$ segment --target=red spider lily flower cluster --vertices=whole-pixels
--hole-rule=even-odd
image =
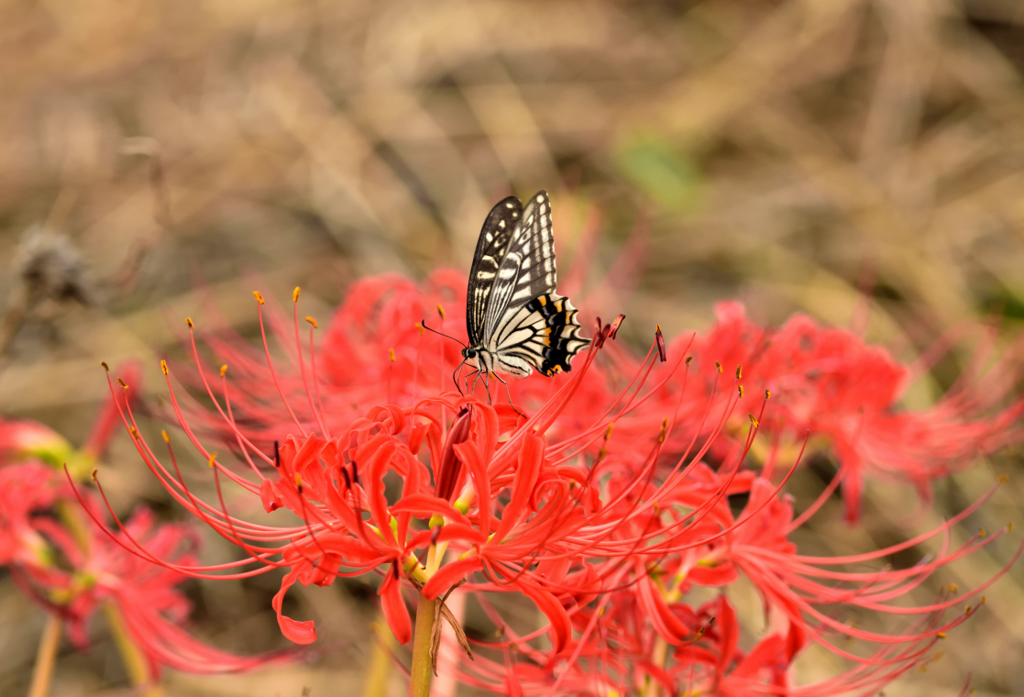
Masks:
[[[898,404],[915,371],[896,360],[884,348],[868,345],[849,330],[821,326],[808,316],[796,315],[779,328],[765,328],[748,319],[741,304],[729,301],[716,307],[717,321],[706,334],[678,340],[671,350],[686,350],[694,359],[695,368],[707,375],[711,365],[742,366],[743,384],[752,393],[771,392],[774,406],[761,426],[765,433],[822,443],[836,460],[840,470],[826,495],[841,484],[847,520],[857,521],[864,477],[913,485],[929,501],[932,481],[971,466],[977,457],[1024,440],[1024,399],[1014,392],[1012,361],[1017,353],[1011,350],[979,380],[963,380],[931,408],[915,411],[901,409]],[[691,411],[702,401],[696,397],[713,393],[714,382],[706,379],[689,383],[695,399],[690,402]],[[696,423],[693,413],[681,415],[686,423]],[[682,428],[676,437],[684,441],[691,435]],[[665,393],[663,402],[673,403],[671,394]]]
[[[910,607],[897,601],[932,576],[941,567],[966,556],[992,540],[982,532],[955,550],[944,546],[934,558],[907,569],[864,570],[865,564],[876,563],[947,531],[979,508],[995,489],[940,527],[896,545],[859,555],[824,557],[801,555],[788,537],[796,525],[791,502],[777,496],[777,489],[762,478],[735,478],[727,485],[722,475],[698,467],[697,491],[705,484],[704,495],[724,488],[749,493],[748,505],[735,517],[723,500],[717,503],[704,535],[714,541],[684,552],[640,557],[616,578],[616,586],[573,614],[575,645],[558,657],[544,656],[515,635],[490,645],[505,652],[505,661],[478,660],[462,668],[464,682],[500,693],[529,695],[558,694],[599,696],[635,694],[800,695],[872,694],[903,673],[936,657],[935,646],[950,630],[968,619],[985,599],[979,597],[1002,573],[966,593],[955,588],[929,605]],[[743,575],[760,593],[768,632],[747,652],[737,648],[743,629],[729,600],[723,594],[696,607],[689,599],[698,589],[725,588]],[[820,682],[795,686],[788,671],[796,656],[812,642],[849,661],[851,669]],[[858,612],[861,620],[886,615],[910,619],[902,633],[881,632],[835,616]],[[666,511],[692,511],[700,492],[679,506],[663,498],[656,524],[665,524]],[[510,649],[524,656],[514,672],[508,669]],[[631,541],[638,531],[619,530],[615,533]],[[1008,569],[1021,556],[1022,545],[1004,569]],[[867,648],[857,653],[850,649],[852,642]]]
[[[931,482],[971,466],[977,457],[1024,440],[1024,399],[1014,393],[1018,349],[1010,351],[981,377],[965,377],[933,407],[914,411],[899,407],[900,397],[926,364],[926,356],[915,367],[898,362],[885,348],[869,345],[849,330],[822,326],[805,315],[796,315],[780,328],[763,327],[748,319],[741,304],[729,301],[716,307],[716,322],[704,333],[680,335],[667,349],[659,331],[659,351],[688,356],[693,369],[672,378],[645,403],[615,425],[625,437],[640,437],[656,429],[667,413],[675,413],[678,426],[664,448],[680,453],[699,424],[709,401],[720,399],[721,371],[742,368],[741,384],[750,395],[771,394],[773,406],[759,427],[763,435],[799,444],[805,441],[834,457],[840,469],[823,498],[841,486],[848,521],[857,521],[865,477],[913,485],[928,502]],[[302,359],[299,316],[270,315],[267,321],[291,360],[281,371],[268,368],[267,340],[256,350],[235,337],[213,334],[202,337],[218,360],[231,366],[234,416],[254,441],[265,445],[284,436],[296,422],[309,429],[347,424],[365,405],[410,404],[428,394],[450,389],[450,375],[461,361],[458,345],[423,330],[422,318],[440,318],[439,329],[464,337],[465,279],[457,272],[442,269],[431,276],[422,288],[399,276],[382,276],[355,283],[319,345],[309,339],[308,350],[317,362],[318,379],[309,375],[310,364]],[[634,357],[610,345],[607,363],[595,365],[586,383],[577,388],[585,393],[580,403],[604,405],[615,395],[609,379],[632,374]],[[512,401],[530,406],[542,403],[553,393],[553,382],[529,379],[510,382]],[[717,456],[745,438],[746,411],[736,411],[711,450]],[[203,407],[185,411],[197,426],[225,433],[223,421]],[[557,424],[570,430],[585,427],[591,415],[572,409]],[[193,372],[181,376],[191,387],[203,387]],[[772,475],[773,460],[764,456],[767,477]],[[678,400],[686,379],[687,399]]]
[[[162,666],[195,673],[237,671],[265,664],[268,656],[239,657],[203,644],[181,629],[190,612],[190,602],[175,588],[187,577],[146,561],[122,548],[128,536],[159,557],[184,565],[195,564],[196,535],[185,524],[157,524],[149,510],[139,508],[125,525],[125,534],[112,537],[82,518],[79,506],[83,504],[94,518],[103,519],[103,507],[86,491],[75,492],[59,465],[67,461],[67,472],[93,464],[111,432],[110,414],[118,415],[113,406],[100,417],[89,441],[89,450],[78,451],[57,433],[40,424],[26,421],[0,421],[0,562],[20,590],[44,610],[61,618],[73,644],[82,649],[88,644],[87,623],[105,603],[117,608],[130,638],[149,662],[150,675],[157,675]]]
[[[855,556],[829,558],[800,555],[790,535],[822,506],[821,498],[796,518],[782,489],[800,460],[772,436],[756,451],[760,431],[825,433],[828,408],[840,421],[851,415],[858,382],[842,382],[841,370],[881,364],[886,356],[848,336],[796,319],[786,333],[786,371],[758,372],[754,384],[772,387],[772,398],[743,396],[749,370],[698,369],[715,350],[734,361],[741,346],[735,309],[707,336],[666,343],[659,330],[645,358],[632,358],[612,341],[619,323],[596,323],[591,349],[579,355],[570,374],[512,381],[509,405],[498,388],[484,400],[455,390],[450,378],[459,361],[459,346],[424,328],[423,317],[440,317],[438,330],[460,333],[460,318],[443,307],[463,307],[462,276],[439,271],[422,287],[391,275],[356,283],[321,343],[311,317],[307,344],[296,307],[290,321],[271,314],[268,320],[290,357],[287,368],[275,367],[266,329],[257,350],[224,336],[203,337],[222,365],[214,378],[206,367],[189,320],[195,371],[180,371],[187,387],[199,388],[214,407],[205,410],[190,392],[175,391],[164,362],[172,410],[189,440],[211,467],[216,501],[197,498],[181,472],[166,432],[166,447],[150,447],[127,405],[121,414],[144,461],[178,503],[244,552],[242,559],[213,567],[164,562],[197,578],[240,577],[281,569],[284,575],[274,605],[283,634],[301,645],[317,639],[313,623],[284,616],[282,599],[293,584],[326,586],[339,577],[377,574],[382,609],[399,642],[413,638],[407,597],[441,598],[461,584],[493,619],[502,639],[475,642],[485,653],[461,670],[464,681],[505,694],[617,695],[691,690],[711,694],[835,694],[845,690],[870,691],[929,658],[929,648],[967,615],[947,618],[946,611],[975,599],[983,587],[915,607],[895,603],[942,567],[1006,533],[980,536],[908,569],[881,569],[882,559],[944,533],[982,504],[982,500],[939,528],[892,547]],[[697,590],[725,588],[742,576],[758,588],[773,631],[748,652],[739,651],[740,623],[726,598],[697,603]],[[788,666],[812,642],[851,661],[851,671],[816,686],[791,687]],[[225,484],[258,499],[268,512],[286,508],[299,522],[276,527],[245,520],[232,512]],[[521,632],[491,599],[511,594],[541,611],[545,624]],[[907,620],[901,631],[875,631],[836,618],[844,609]],[[861,396],[881,423],[890,414],[894,391]],[[978,415],[972,423],[991,434],[1017,415],[1014,407],[987,421]],[[924,457],[893,440],[889,463]],[[222,462],[211,442],[233,449],[243,469]],[[749,497],[744,510],[734,514],[729,498],[736,493]],[[854,433],[843,431],[852,452],[862,453]],[[847,640],[875,648],[854,652]],[[262,328],[265,299],[257,293]]]

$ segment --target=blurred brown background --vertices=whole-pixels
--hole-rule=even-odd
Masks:
[[[0,412],[44,421],[74,440],[82,438],[106,386],[97,361],[142,358],[150,394],[161,392],[155,360],[175,349],[177,327],[211,296],[228,322],[248,333],[254,328],[253,286],[282,299],[301,284],[305,310],[325,320],[351,279],[391,269],[419,278],[442,263],[466,269],[486,210],[508,192],[552,191],[563,271],[588,224],[601,226],[593,279],[624,250],[640,250],[640,275],[606,314],[625,311],[635,340],[658,321],[670,332],[707,326],[715,300],[739,296],[759,321],[780,322],[794,310],[848,326],[867,292],[871,312],[865,335],[911,360],[946,328],[976,318],[999,321],[1003,346],[1018,333],[1024,309],[1024,7],[1018,0],[715,0],[703,2],[390,2],[97,0],[89,3],[7,1],[0,8],[0,292],[7,309],[0,332]],[[366,660],[372,589],[357,582],[296,593],[299,616],[320,618],[319,658],[305,666],[209,680],[168,673],[168,690],[178,695],[329,695],[358,690]],[[978,695],[1024,694],[1024,576],[1016,569],[987,594],[989,607],[949,638],[943,658],[886,689],[888,695],[955,695],[971,670]],[[192,584],[196,633],[225,648],[249,652],[283,645],[268,604],[278,578],[271,575],[250,583]],[[848,530],[832,508],[809,533],[839,552],[889,543],[918,504],[914,493],[870,486],[864,529]],[[24,694],[43,618],[0,576],[0,694]],[[62,655],[54,695],[130,695],[106,633],[99,625],[90,655]],[[104,466],[115,499],[124,510],[145,501],[170,518],[179,515],[120,436]],[[998,474],[1020,468],[1010,453],[937,487],[939,512],[912,521],[919,528],[974,499]],[[1013,543],[997,545],[942,573],[935,583],[978,584],[1008,559]],[[1014,478],[971,524],[995,529],[1018,516],[1024,487]],[[907,404],[922,405],[947,387],[971,352],[965,344],[910,393]],[[797,667],[805,679],[825,676],[836,667],[815,653]],[[810,480],[795,491],[812,497],[821,484]],[[213,546],[210,559],[231,553]]]

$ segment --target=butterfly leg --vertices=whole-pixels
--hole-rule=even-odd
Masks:
[[[482,373],[485,390],[488,398],[488,405],[492,404],[490,377],[494,373],[485,372]]]
[[[481,371],[478,369],[469,373],[466,377],[467,391],[469,395],[475,398],[477,383],[480,378]],[[472,388],[470,388],[469,381],[470,377],[474,378],[473,379]]]
[[[494,373],[493,376],[505,386],[506,392],[510,405],[516,413],[525,418],[526,418],[526,415],[519,411],[516,407],[511,397],[510,390],[508,383],[496,373]]]
[[[460,383],[461,378],[458,376],[466,364],[466,359],[465,358],[459,365],[453,372],[453,382],[455,383],[460,395],[464,395],[464,393]],[[467,378],[467,389],[468,387],[468,376]]]

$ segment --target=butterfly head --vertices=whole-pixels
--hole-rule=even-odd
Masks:
[[[482,346],[478,345],[465,347],[461,352],[465,363],[468,363],[472,368],[486,373],[491,372],[494,368],[493,355]]]

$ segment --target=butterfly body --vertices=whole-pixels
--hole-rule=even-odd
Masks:
[[[567,298],[556,293],[556,269],[549,199],[545,191],[540,191],[524,205],[515,197],[507,197],[492,209],[482,228],[470,274],[467,296],[467,327],[470,345],[462,351],[464,359],[483,375],[503,373],[525,378],[536,370],[547,376],[571,369],[571,358],[589,342],[579,336],[580,326],[576,320],[577,312]]]

